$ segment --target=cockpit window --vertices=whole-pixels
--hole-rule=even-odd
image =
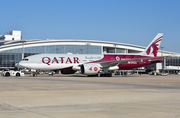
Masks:
[[[23,61],[28,61],[28,59],[23,59]]]

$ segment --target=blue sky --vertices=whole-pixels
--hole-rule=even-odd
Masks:
[[[165,47],[164,50],[174,52],[180,53],[180,0],[27,0],[10,0],[6,1],[0,1],[1,7],[0,34],[3,34],[3,31],[21,30],[22,32],[23,39],[45,39],[49,38],[54,39],[79,39],[92,40],[109,41],[122,43],[126,43],[143,46],[147,46],[156,35],[158,33],[165,33],[162,41],[161,46]]]

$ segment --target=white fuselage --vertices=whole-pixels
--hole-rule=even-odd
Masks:
[[[84,64],[90,62],[96,61],[101,59],[105,56],[103,55],[97,55],[79,54],[37,54],[39,55],[34,55],[27,57],[20,62],[19,64],[24,67],[32,69],[41,70],[59,70],[68,68],[72,68],[74,70],[80,70],[80,66],[77,65]]]

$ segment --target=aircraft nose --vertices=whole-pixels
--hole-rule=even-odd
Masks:
[[[19,68],[23,68],[24,67],[20,65],[20,61],[19,63],[17,63],[16,62],[15,67]]]
[[[21,60],[19,63],[19,66],[23,66],[23,64]]]
[[[19,66],[24,67],[28,67],[27,63],[25,63],[22,61],[20,61],[19,64]]]

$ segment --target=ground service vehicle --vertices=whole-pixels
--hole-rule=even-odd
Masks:
[[[21,71],[8,70],[4,70],[6,71],[3,71],[1,75],[5,77],[13,76],[16,77],[20,76],[24,76],[24,73]]]

